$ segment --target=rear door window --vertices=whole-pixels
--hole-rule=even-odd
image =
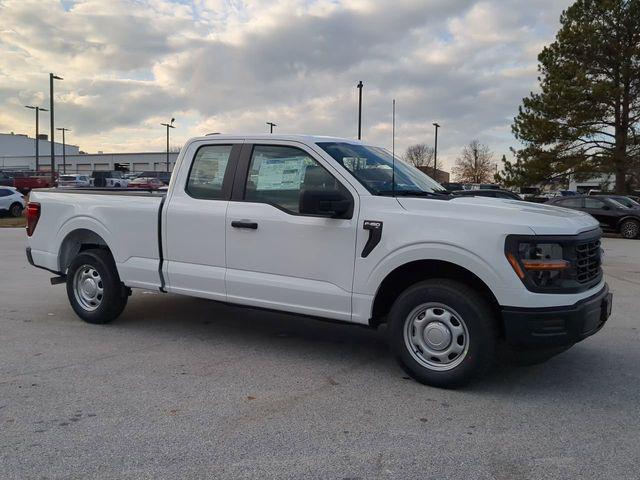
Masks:
[[[200,199],[207,199],[211,200],[224,198],[223,186],[223,182],[229,166],[229,161],[233,145],[207,145],[199,148],[194,158],[189,174],[185,191],[192,197]]]
[[[556,205],[563,207],[570,208],[582,208],[582,199],[580,198],[567,198],[557,202]]]
[[[585,208],[590,209],[602,209],[605,205],[605,203],[601,200],[593,198],[585,198]]]

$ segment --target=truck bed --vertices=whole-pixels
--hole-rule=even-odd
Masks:
[[[70,188],[60,187],[62,188],[54,188],[38,189],[37,192],[58,193],[62,193],[85,194],[89,193],[99,195],[116,195],[142,197],[162,197],[166,195],[166,191],[152,190],[136,188],[118,188],[96,187]]]
[[[162,261],[161,248],[161,214],[166,192],[139,191],[130,189],[86,188],[37,189],[31,193],[30,202],[41,203],[40,219],[30,241],[31,253],[34,264],[62,274],[66,268],[64,260],[66,249],[73,250],[78,232],[93,232],[97,237],[96,242],[108,245],[111,250],[122,281],[133,287],[158,289],[163,286],[160,270]]]

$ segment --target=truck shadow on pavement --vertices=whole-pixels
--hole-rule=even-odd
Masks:
[[[325,364],[349,370],[370,370],[369,375],[394,377],[423,389],[417,382],[411,381],[395,362],[386,341],[386,325],[374,330],[346,323],[327,322],[298,315],[234,306],[203,299],[136,291],[122,316],[107,328],[116,328],[161,338],[210,343],[211,348],[238,349],[242,351],[262,351],[292,365],[311,357]],[[488,375],[466,387],[462,391],[488,394],[501,392],[516,396],[547,395],[552,392],[552,396],[577,395],[585,391],[602,390],[602,396],[610,396],[610,383],[623,383],[625,373],[618,368],[624,363],[595,339],[581,343],[540,365],[526,367],[497,363]],[[624,393],[618,386],[617,393]]]

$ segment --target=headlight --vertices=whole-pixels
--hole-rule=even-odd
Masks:
[[[584,234],[574,236],[542,236],[508,235],[505,245],[505,254],[509,263],[527,289],[535,292],[546,293],[567,293],[584,290],[584,284],[579,281],[577,267],[576,245],[582,245]],[[598,235],[598,231],[589,234],[589,237]]]
[[[517,251],[513,252],[507,252],[507,258],[518,275],[522,279],[528,278],[538,287],[550,287],[559,286],[562,276],[562,271],[568,269],[570,265],[564,258],[563,247],[558,243],[542,243],[524,242],[517,245]]]

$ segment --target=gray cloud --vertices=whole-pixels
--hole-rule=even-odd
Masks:
[[[562,8],[569,2],[549,0],[438,1],[408,0],[389,2],[360,0],[338,3],[329,0],[253,2],[234,6],[225,2],[199,2],[194,7],[161,0],[102,2],[90,0],[76,3],[67,11],[58,3],[0,1],[0,12],[6,25],[0,31],[0,129],[30,129],[28,112],[13,112],[24,98],[35,97],[46,87],[44,77],[51,68],[66,74],[58,89],[59,112],[77,135],[76,142],[86,149],[147,149],[157,145],[157,119],[175,115],[178,121],[177,140],[206,131],[264,131],[266,120],[277,121],[280,131],[354,136],[356,116],[356,81],[365,80],[364,133],[367,140],[386,146],[391,143],[389,127],[392,97],[398,99],[397,144],[401,150],[414,141],[432,141],[432,120],[443,124],[440,140],[443,159],[451,163],[464,144],[475,137],[487,142],[499,156],[514,142],[508,128],[521,98],[535,87],[535,56],[542,45],[552,40]]]

